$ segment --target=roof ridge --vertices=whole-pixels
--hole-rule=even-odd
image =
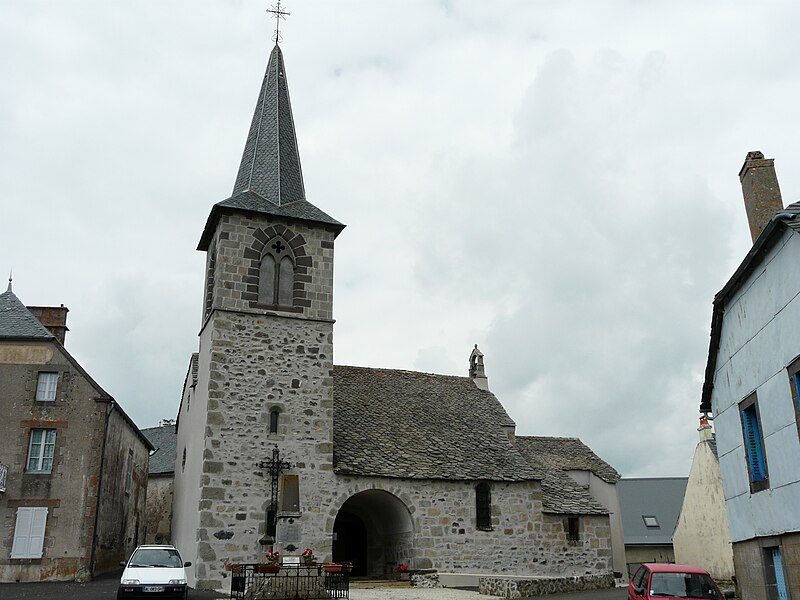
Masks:
[[[434,377],[444,377],[463,380],[472,380],[467,376],[463,376],[447,374],[435,373],[424,371],[419,371],[407,369],[401,369],[385,367],[375,367],[351,365],[336,365],[335,363],[334,368],[342,368],[375,371],[381,371],[397,373],[405,373],[417,375],[422,375]]]

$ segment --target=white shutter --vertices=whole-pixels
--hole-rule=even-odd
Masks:
[[[31,508],[18,508],[16,523],[11,554],[11,558],[21,558],[27,555],[32,517]]]
[[[33,518],[31,526],[31,531],[29,541],[29,555],[33,558],[41,558],[43,553],[43,547],[45,530],[48,511],[47,507],[33,508]]]
[[[41,558],[42,554],[48,509],[47,507],[20,507],[17,511],[17,517],[11,554],[11,558]]]

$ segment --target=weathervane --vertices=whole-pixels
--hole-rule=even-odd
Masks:
[[[273,35],[273,40],[278,44],[281,40],[279,25],[281,19],[285,19],[285,17],[290,15],[290,13],[281,9],[281,1],[277,0],[277,4],[272,6],[269,10],[265,11],[273,14],[276,19],[276,29],[274,37]]]

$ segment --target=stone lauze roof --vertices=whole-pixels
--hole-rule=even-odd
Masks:
[[[516,440],[527,455],[535,456],[549,466],[565,470],[577,470],[590,471],[607,483],[617,483],[621,477],[617,471],[598,456],[578,438],[527,436],[520,436]]]
[[[334,469],[337,474],[417,479],[515,481],[541,480],[544,511],[565,514],[607,514],[606,510],[592,499],[587,492],[553,464],[551,459],[542,460],[520,453],[516,443],[511,442],[504,427],[513,427],[514,423],[492,393],[481,390],[467,377],[446,376],[407,371],[344,366],[334,366]]]
[[[175,425],[167,425],[165,426],[144,429],[141,431],[154,447],[155,449],[154,453],[150,455],[149,464],[149,475],[169,474],[174,472],[177,450],[177,434],[175,430]]]
[[[9,289],[0,295],[0,338],[13,339],[33,339],[48,340],[55,338],[12,292],[9,284]]]

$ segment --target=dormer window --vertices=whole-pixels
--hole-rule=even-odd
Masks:
[[[293,306],[294,292],[294,279],[295,263],[291,249],[283,239],[279,237],[271,240],[265,247],[261,260],[259,272],[259,279],[258,302],[263,305],[289,307]]]

